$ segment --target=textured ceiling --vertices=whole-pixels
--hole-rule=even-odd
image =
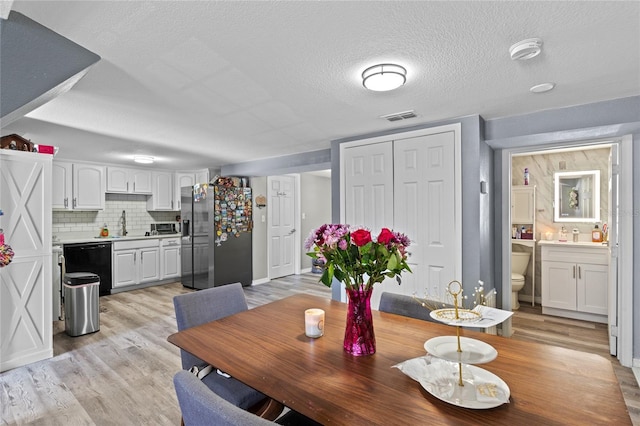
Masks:
[[[154,155],[158,160],[154,167],[181,169],[207,167],[328,148],[334,139],[477,113],[487,119],[640,94],[640,2],[501,2],[347,2],[257,2],[127,1],[123,2],[14,0],[12,8],[103,57],[73,89],[3,129],[1,134],[18,133],[38,143],[60,146],[59,157],[129,164],[133,153]],[[396,62],[408,69],[406,86],[392,92],[366,92],[359,76],[364,68],[379,62]],[[543,38],[543,53],[527,62],[512,62],[507,51],[514,42],[533,37]],[[390,124],[378,116],[413,109],[419,117]],[[527,90],[536,83],[555,82],[556,88],[547,94],[532,94]]]

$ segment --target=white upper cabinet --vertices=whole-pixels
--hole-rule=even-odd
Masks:
[[[175,210],[181,210],[181,188],[195,185],[197,183],[205,183],[209,181],[209,174],[208,170],[204,169],[205,170],[186,172],[176,172],[174,176],[174,204]]]
[[[511,209],[512,224],[535,224],[535,186],[512,186]]]
[[[109,166],[107,169],[107,192],[112,193],[148,194],[152,194],[152,172],[148,170],[123,168],[119,167],[113,167]]]
[[[58,162],[54,160],[53,165],[53,173],[52,208],[58,210],[86,210],[95,211],[104,209],[106,184],[105,173],[105,167],[100,165],[79,163]]]
[[[174,199],[174,192],[173,177],[174,173],[170,172],[152,172],[152,194],[147,201],[147,211],[171,211],[178,210],[178,206]]]

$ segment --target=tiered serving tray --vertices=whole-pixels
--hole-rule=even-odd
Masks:
[[[441,336],[430,339],[424,343],[425,350],[436,359],[426,366],[426,370],[419,380],[424,389],[440,400],[462,407],[476,409],[484,409],[496,407],[509,401],[510,390],[507,384],[495,374],[474,365],[492,362],[499,354],[491,345],[476,339],[460,336],[460,327],[477,327],[484,328],[496,325],[510,317],[512,313],[482,306],[478,306],[472,310],[458,308],[458,297],[462,292],[462,285],[457,281],[452,281],[447,289],[454,299],[454,307],[434,310],[429,315],[439,321],[456,327],[456,336]]]

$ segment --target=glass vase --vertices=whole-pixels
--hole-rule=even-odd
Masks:
[[[348,306],[347,317],[344,341],[344,350],[348,353],[355,356],[364,356],[374,354],[376,350],[376,346],[370,302],[370,300],[373,289],[367,290],[346,290],[348,298]]]

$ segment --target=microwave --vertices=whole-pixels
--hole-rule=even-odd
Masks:
[[[150,225],[151,235],[160,235],[175,234],[177,233],[176,228],[176,223],[154,223]]]

